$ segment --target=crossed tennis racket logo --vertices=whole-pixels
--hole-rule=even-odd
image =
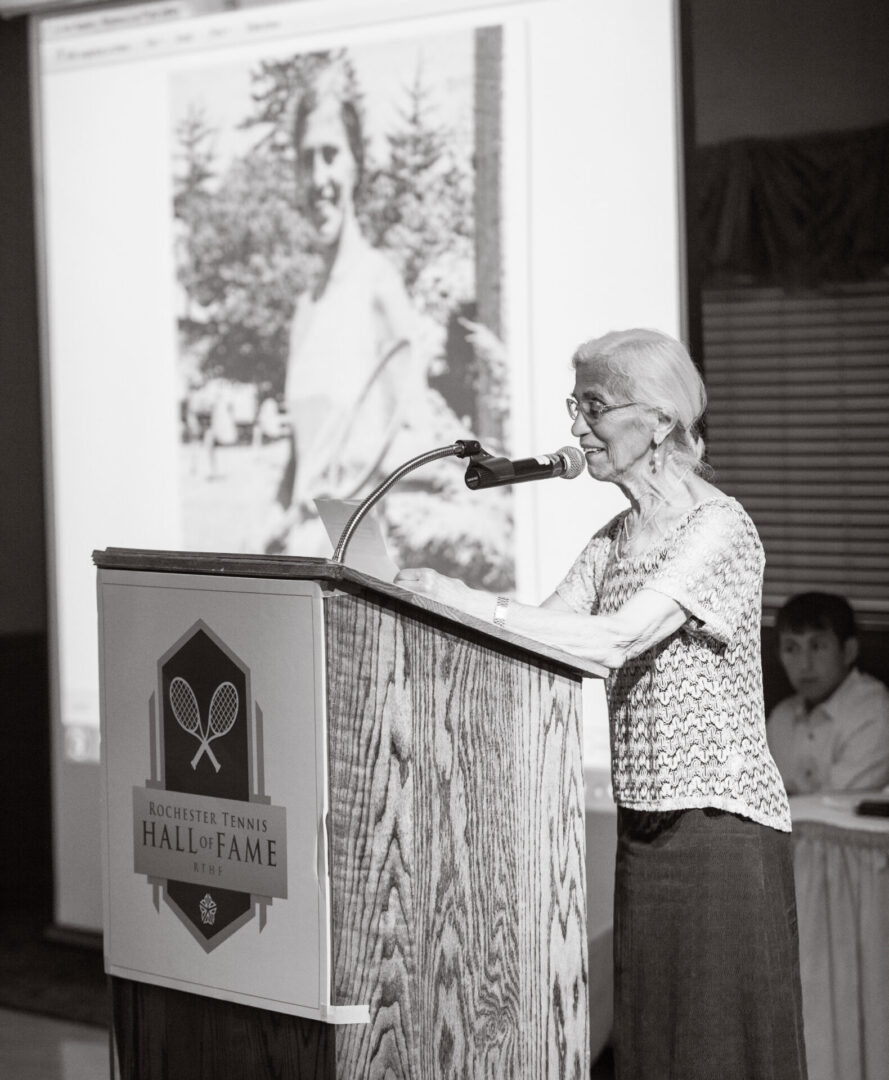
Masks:
[[[199,740],[199,747],[190,765],[195,769],[202,756],[206,754],[217,773],[221,767],[210,746],[211,742],[227,734],[236,722],[239,703],[238,690],[229,680],[219,684],[214,691],[210,703],[206,727],[202,723],[199,707],[192,686],[184,679],[178,676],[172,679],[169,689],[169,698],[174,717],[183,730]]]

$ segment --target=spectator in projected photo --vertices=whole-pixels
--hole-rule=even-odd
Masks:
[[[859,646],[853,609],[842,596],[820,592],[807,592],[791,597],[779,611],[776,621],[780,661],[795,693],[778,704],[770,714],[767,729],[770,747],[789,794],[877,789],[889,783],[889,689],[880,680],[855,668]]]
[[[237,443],[237,426],[234,396],[231,387],[228,383],[220,381],[213,386],[213,393],[211,401],[209,423],[203,437],[203,442],[206,455],[206,478],[210,480],[217,479],[219,474],[217,450],[221,447],[231,447]]]
[[[316,517],[312,500],[319,496],[345,499],[362,496],[386,474],[383,464],[402,421],[412,365],[415,313],[398,272],[386,257],[365,240],[356,217],[355,194],[363,178],[364,142],[358,110],[331,76],[302,97],[296,110],[294,126],[299,196],[317,232],[324,262],[315,286],[299,298],[292,324],[285,396],[291,427],[291,452],[278,492],[276,517],[265,543],[266,550],[308,555],[329,552],[329,544]]]

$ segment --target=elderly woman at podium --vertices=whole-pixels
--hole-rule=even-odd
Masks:
[[[619,813],[615,892],[615,1060],[618,1080],[804,1078],[805,1068],[789,808],[784,786],[768,749],[761,684],[760,619],[764,555],[756,529],[740,504],[708,483],[697,425],[707,404],[703,383],[684,346],[661,332],[628,329],[580,345],[573,358],[576,377],[567,408],[591,477],[619,485],[630,505],[593,535],[552,595],[537,607],[491,596],[427,569],[402,571],[397,583],[461,610],[607,666],[613,786]]]

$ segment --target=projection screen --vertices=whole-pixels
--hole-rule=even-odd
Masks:
[[[468,436],[515,457],[550,451],[570,440],[561,404],[570,387],[570,353],[580,339],[630,321],[679,330],[678,237],[672,4],[643,2],[406,0],[358,4],[319,0],[238,7],[216,0],[170,1],[31,17],[42,290],[53,689],[56,921],[65,927],[101,927],[97,631],[93,550],[110,546],[327,555],[333,549],[314,508],[315,497],[355,498],[412,454]],[[470,497],[457,462],[433,467],[387,498],[381,521],[396,564],[430,565],[493,591],[537,600],[552,589],[591,531],[622,505],[612,490],[597,491],[579,513],[577,492],[542,484]],[[300,101],[326,96],[350,103],[351,122],[326,120],[338,133],[341,171],[323,189],[306,171],[319,112],[300,117]],[[330,272],[328,232],[348,221],[354,262]],[[619,58],[627,47],[645,58],[646,79],[633,78]],[[605,754],[601,724],[593,752]]]

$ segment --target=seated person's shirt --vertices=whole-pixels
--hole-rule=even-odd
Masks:
[[[854,668],[830,697],[807,714],[801,695],[795,694],[779,703],[768,717],[767,735],[770,748],[790,795],[827,791],[875,790],[889,784],[889,688],[876,678]]]

